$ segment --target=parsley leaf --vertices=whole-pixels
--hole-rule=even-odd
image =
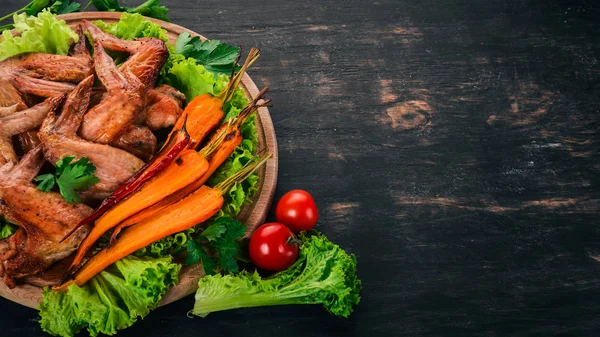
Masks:
[[[186,260],[186,265],[195,264],[201,262],[206,275],[214,275],[219,267],[224,272],[237,272],[239,268],[236,260],[240,254],[240,245],[239,240],[245,233],[247,227],[236,220],[233,220],[225,217],[221,217],[203,231],[196,240],[190,240],[187,247],[188,253]]]
[[[205,67],[209,71],[215,74],[224,73],[222,74],[230,75],[238,55],[240,53],[240,49],[221,42],[218,40],[209,40],[201,41],[198,36],[192,38],[188,32],[180,34],[175,43],[175,47],[176,53],[180,54],[188,58],[192,58]],[[237,65],[236,71],[240,68]]]
[[[186,257],[186,265],[189,265],[198,263],[202,257],[203,254],[207,254],[203,247],[204,246],[195,240],[189,240],[188,242],[187,249],[188,253]]]
[[[45,192],[48,192],[54,187],[55,183],[54,175],[49,173],[50,174],[45,174],[38,176],[33,180],[37,182],[39,181],[40,182],[36,188]]]
[[[60,193],[67,202],[71,204],[81,202],[80,198],[76,191],[84,190],[99,182],[99,178],[94,175],[96,168],[92,163],[90,163],[88,158],[82,158],[75,162],[73,156],[69,156],[63,158],[55,163],[56,170],[56,174],[46,174],[35,177],[33,181],[40,182],[36,188],[45,192],[49,192],[54,187],[55,183],[58,185]]]
[[[215,222],[215,223],[204,230],[200,235],[207,240],[212,242],[221,237],[227,230],[227,229],[226,225],[222,222]]]
[[[142,15],[158,19],[165,21],[170,21],[167,16],[168,10],[165,6],[160,6],[160,0],[148,0],[138,6],[133,8],[120,6],[118,0],[92,0],[93,5],[97,10],[102,11],[112,11],[121,12],[138,13]]]
[[[66,14],[76,12],[80,9],[81,5],[80,4],[76,2],[72,2],[69,0],[58,0],[60,1],[55,1],[50,7],[50,11],[55,14]]]

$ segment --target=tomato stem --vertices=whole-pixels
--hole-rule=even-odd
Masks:
[[[290,236],[286,242],[286,244],[295,244],[300,245],[304,242],[302,240],[295,238],[297,237],[291,236]]]

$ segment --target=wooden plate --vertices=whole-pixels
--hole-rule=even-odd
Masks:
[[[259,190],[249,205],[243,207],[238,219],[248,226],[247,236],[258,226],[264,222],[272,201],[275,190],[277,178],[278,156],[277,144],[273,124],[268,109],[263,107],[258,109],[256,121],[258,134],[259,148],[267,148],[274,156],[263,166],[259,172],[260,179]],[[170,289],[161,302],[161,306],[173,302],[193,293],[197,288],[198,281],[203,275],[199,264],[182,268],[180,275],[180,281],[178,285]],[[42,288],[29,284],[22,284],[11,290],[6,287],[4,283],[0,280],[0,296],[29,307],[36,309],[42,298]],[[117,22],[122,13],[100,12],[82,12],[58,16],[73,27],[80,23],[83,19],[92,20],[102,20],[108,23]],[[199,36],[204,40],[203,36],[180,26],[155,19],[148,19],[159,24],[166,30],[171,44],[182,32],[188,32],[193,36]],[[256,85],[246,73],[241,84],[248,98],[254,98],[259,91]]]

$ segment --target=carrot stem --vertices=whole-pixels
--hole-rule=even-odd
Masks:
[[[227,85],[217,96],[222,102],[226,102],[230,100],[239,85],[244,74],[247,70],[259,57],[260,49],[252,47],[242,67],[239,72],[230,78]]]

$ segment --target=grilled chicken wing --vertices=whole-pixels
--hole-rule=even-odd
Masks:
[[[108,145],[91,142],[80,138],[76,133],[89,103],[93,81],[94,77],[90,76],[79,84],[68,96],[64,104],[61,115],[57,118],[54,111],[50,111],[43,123],[38,134],[43,145],[44,153],[47,160],[52,163],[67,156],[75,156],[76,158],[87,157],[97,168],[95,174],[101,181],[79,195],[86,200],[100,200],[111,194],[115,189],[143,166],[144,162],[130,153]]]
[[[146,161],[150,159],[155,152],[157,143],[156,137],[148,127],[137,125],[130,125],[122,135],[110,144],[124,150]]]
[[[0,167],[0,209],[10,221],[20,226],[16,233],[10,237],[0,241],[0,276],[9,288],[14,288],[16,279],[42,272],[48,268],[55,262],[65,258],[76,250],[89,231],[89,227],[84,226],[62,243],[59,241],[82,220],[91,214],[93,210],[84,204],[69,204],[57,193],[40,191],[29,181],[36,176],[43,162],[41,145],[28,152],[19,164],[15,165],[10,163]]]
[[[47,100],[31,108],[25,110],[17,111],[10,114],[0,117],[0,165],[4,164],[7,162],[16,162],[17,158],[12,145],[11,137],[40,126],[49,111],[56,108],[60,104],[61,100],[57,98],[48,98]]]
[[[143,95],[144,87],[138,78],[129,71],[122,73],[118,70],[112,59],[104,50],[101,44],[97,41],[94,42],[95,58],[95,67],[97,75],[107,91],[100,103],[96,105],[86,113],[83,119],[83,123],[79,132],[82,137],[87,140],[103,144],[108,144],[119,137],[129,126],[133,124],[138,114],[142,109],[144,104]]]
[[[154,87],[160,71],[168,58],[169,53],[164,41],[156,38],[142,38],[132,41],[119,39],[105,32],[87,20],[83,20],[88,31],[94,40],[99,42],[104,48],[109,50],[129,53],[130,57],[119,67],[120,71],[124,72],[128,70],[138,77],[148,90]]]
[[[147,92],[146,105],[144,109],[138,116],[137,122],[140,124],[144,124],[154,131],[164,128],[170,127],[174,125],[179,116],[182,112],[182,107],[185,101],[185,97],[183,93],[170,86],[163,84]]]
[[[86,38],[83,34],[83,28],[80,24],[78,28],[79,40],[71,48],[69,56],[40,53],[28,53],[15,56],[0,62],[0,106],[8,106],[16,104],[22,104],[21,109],[25,108],[23,100],[20,93],[29,94],[44,97],[56,96],[62,93],[71,91],[74,87],[73,83],[77,83],[93,73],[93,61],[85,45]]]

